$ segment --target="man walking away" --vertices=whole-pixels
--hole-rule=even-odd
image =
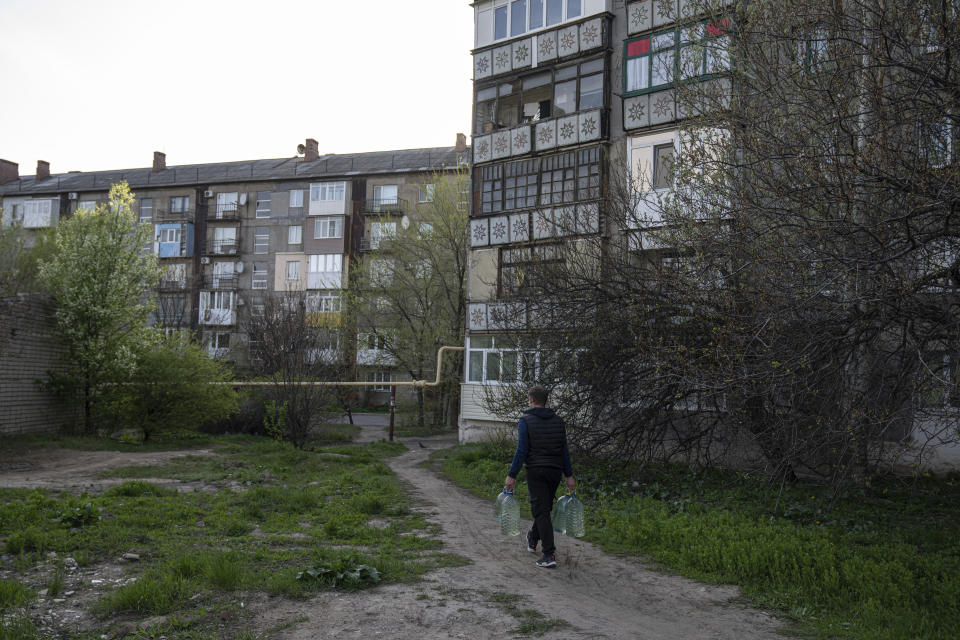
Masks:
[[[542,543],[543,556],[536,562],[537,566],[548,568],[556,567],[555,548],[551,516],[553,501],[561,479],[561,472],[566,478],[566,485],[569,490],[576,490],[563,420],[546,406],[548,391],[543,386],[535,385],[528,390],[529,407],[518,421],[518,446],[505,482],[506,489],[513,490],[516,477],[522,467],[526,464],[531,509],[534,522],[526,536],[528,551],[536,552],[537,543]]]

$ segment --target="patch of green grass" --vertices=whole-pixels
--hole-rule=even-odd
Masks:
[[[955,478],[922,478],[913,486],[890,480],[879,486],[850,489],[836,496],[827,488],[805,483],[773,488],[764,479],[731,472],[699,471],[678,467],[651,469],[577,461],[578,493],[586,504],[587,538],[610,551],[647,556],[688,576],[707,581],[739,584],[754,603],[777,610],[809,633],[836,638],[880,640],[960,637],[960,482]],[[436,455],[435,460],[453,481],[490,500],[496,495],[511,456],[494,446],[476,445]]]
[[[8,580],[0,579],[0,613],[1,613],[11,608],[19,606],[31,600],[35,595],[32,590],[24,586],[17,580]]]
[[[505,592],[489,593],[488,600],[516,619],[518,623],[517,627],[511,630],[514,634],[529,636],[541,636],[549,632],[569,626],[566,621],[556,618],[549,618],[534,609],[526,608],[521,608],[520,604],[527,600],[526,596]]]
[[[301,598],[327,586],[296,581],[297,572],[352,555],[375,569],[382,582],[411,581],[436,566],[454,566],[464,558],[440,553],[435,527],[410,510],[409,498],[382,459],[405,451],[403,445],[387,442],[331,448],[322,453],[303,451],[264,438],[229,436],[209,439],[204,445],[214,447],[214,455],[184,455],[165,464],[114,470],[109,475],[130,480],[97,494],[77,497],[65,492],[0,488],[0,545],[9,556],[7,563],[24,573],[52,551],[73,557],[82,566],[115,559],[128,552],[138,553],[141,562],[127,565],[131,581],[103,595],[93,607],[108,628],[113,615],[176,615],[208,608],[239,590]],[[200,620],[185,637],[217,637],[215,616],[208,613],[189,615]],[[142,478],[204,481],[203,490],[182,492],[146,481]],[[74,528],[56,517],[88,502],[93,516]]]
[[[4,617],[0,616],[0,640],[39,640],[44,637],[30,619],[25,616],[20,615],[16,616]]]
[[[64,591],[65,585],[65,569],[62,563],[58,561],[47,583],[47,597],[55,597],[59,595]]]

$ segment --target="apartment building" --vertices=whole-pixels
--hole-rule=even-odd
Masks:
[[[473,3],[475,14],[472,183],[466,367],[461,396],[460,440],[478,440],[503,423],[484,408],[485,387],[536,377],[537,355],[517,352],[500,335],[507,327],[536,326],[536,301],[524,300],[516,275],[525,263],[555,259],[560,244],[581,237],[624,232],[611,228],[604,214],[612,175],[629,175],[654,189],[667,189],[667,170],[678,144],[678,108],[673,89],[676,74],[720,83],[730,63],[722,47],[732,27],[729,20],[716,23],[696,19],[686,0],[643,0],[623,3],[610,0],[484,0]],[[636,218],[656,227],[657,219],[644,211]],[[714,38],[714,47],[691,47]]]
[[[342,291],[349,286],[350,259],[374,250],[403,216],[416,217],[416,203],[421,200],[436,172],[453,169],[468,161],[465,135],[458,135],[456,146],[353,154],[320,154],[317,140],[307,139],[296,157],[194,165],[167,166],[165,154],[156,151],[151,168],[51,174],[48,162],[39,161],[35,175],[20,177],[17,164],[0,159],[0,195],[3,199],[3,227],[17,225],[29,229],[51,228],[77,211],[104,202],[111,184],[126,180],[136,195],[135,206],[141,221],[154,226],[153,244],[143,249],[155,253],[163,270],[152,323],[162,329],[193,329],[212,357],[233,359],[241,368],[248,362],[248,345],[242,326],[243,313],[255,313],[270,293],[306,291],[308,307],[325,321],[337,325],[342,308]],[[386,382],[396,377],[389,360],[361,335],[356,351],[361,378]]]

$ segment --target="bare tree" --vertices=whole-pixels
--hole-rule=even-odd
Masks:
[[[561,259],[535,261],[527,267],[525,300],[537,299],[535,321],[516,333],[517,351],[537,354],[539,380],[558,385],[558,400],[577,423],[576,437],[587,448],[650,459],[685,459],[709,463],[751,441],[760,448],[769,471],[786,480],[807,473],[835,482],[866,478],[916,458],[927,442],[956,435],[956,423],[946,412],[955,402],[959,329],[960,241],[956,219],[960,179],[954,145],[960,103],[958,58],[960,29],[955,2],[916,0],[893,4],[879,0],[845,0],[833,3],[789,0],[782,2],[700,3],[697,24],[726,24],[734,72],[722,80],[684,76],[682,51],[675,91],[684,119],[672,168],[673,190],[654,192],[643,176],[611,173],[605,186],[604,215],[608,233],[562,243]]]
[[[309,441],[313,427],[320,423],[323,409],[336,401],[336,387],[311,385],[302,383],[342,380],[344,368],[343,356],[340,349],[338,322],[331,317],[337,314],[319,313],[308,293],[298,290],[271,294],[263,297],[263,304],[250,312],[242,323],[250,344],[250,365],[254,375],[271,383],[266,394],[268,399],[267,415],[274,427],[284,439],[301,448]]]

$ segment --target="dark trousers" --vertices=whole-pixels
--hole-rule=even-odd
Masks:
[[[530,500],[531,510],[534,521],[531,531],[531,542],[534,546],[538,541],[542,543],[542,549],[544,554],[551,554],[555,552],[554,534],[551,519],[551,512],[556,491],[561,481],[562,473],[560,469],[545,467],[528,467],[526,471]]]

